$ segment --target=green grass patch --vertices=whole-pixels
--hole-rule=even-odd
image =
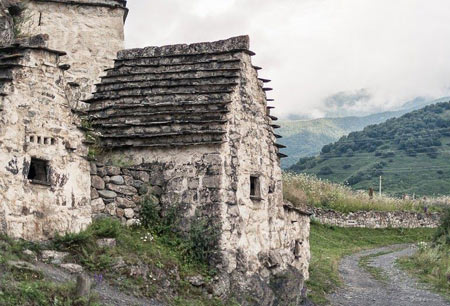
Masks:
[[[370,274],[371,274],[373,278],[383,283],[387,282],[388,278],[383,269],[376,267],[375,267],[370,264],[372,260],[376,257],[384,255],[393,252],[391,251],[387,251],[383,252],[379,252],[377,253],[364,256],[361,257],[358,263],[359,267],[360,267],[365,270]]]
[[[311,299],[319,305],[327,304],[326,295],[334,291],[337,287],[342,285],[338,271],[338,264],[342,257],[362,250],[394,244],[401,243],[411,243],[431,240],[433,229],[377,229],[355,228],[341,228],[323,225],[312,222],[310,236],[311,255],[310,268],[310,278],[307,282],[307,286],[310,291],[308,294]]]
[[[209,298],[207,293],[211,291],[210,288],[215,271],[206,264],[189,252],[191,244],[171,230],[166,223],[153,227],[147,224],[148,228],[142,226],[129,228],[121,225],[117,220],[106,218],[97,220],[83,232],[56,237],[53,241],[54,249],[70,252],[70,257],[65,261],[78,263],[96,275],[96,282],[106,281],[127,293],[150,298],[154,298],[170,305],[223,305],[219,300]],[[205,288],[199,288],[192,285],[187,281],[188,277],[201,275],[205,281]],[[96,241],[101,238],[116,238],[116,247],[98,247]]]
[[[450,208],[442,216],[441,223],[434,234],[432,243],[420,242],[418,243],[419,251],[410,257],[401,258],[396,262],[406,270],[415,275],[423,282],[431,284],[436,291],[442,294],[450,300]]]
[[[70,282],[62,283],[55,283],[45,279],[43,273],[28,266],[24,265],[14,264],[20,261],[31,261],[30,257],[22,252],[27,249],[32,250],[36,252],[40,249],[38,245],[28,242],[20,240],[15,240],[0,234],[0,305],[16,306],[35,305],[45,306],[56,305],[66,306],[73,305],[81,306],[88,305],[93,306],[98,305],[95,301],[95,296],[90,301],[75,299],[75,284]]]

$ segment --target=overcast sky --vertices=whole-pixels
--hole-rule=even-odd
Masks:
[[[253,63],[264,68],[260,72],[261,77],[271,79],[274,91],[267,93],[271,98],[275,98],[276,114],[283,117],[293,114],[317,118],[338,113],[365,114],[382,110],[394,109],[407,101],[419,96],[434,98],[450,95],[450,0],[187,0],[129,0],[130,11],[126,26],[126,48],[217,40],[244,34],[250,35],[251,48],[257,55],[253,57]]]

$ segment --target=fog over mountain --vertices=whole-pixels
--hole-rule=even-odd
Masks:
[[[129,0],[130,11],[126,26],[126,47],[137,47],[216,40],[248,33],[251,38],[251,47],[257,54],[254,58],[254,63],[262,68],[261,77],[272,79],[270,97],[275,98],[275,115],[285,118],[290,115],[299,118],[317,118],[330,116],[365,115],[378,112],[397,109],[403,102],[419,97],[435,98],[450,95],[450,40],[444,38],[450,37],[450,1],[446,0],[293,0],[223,0],[219,1],[203,0],[157,0],[149,1]]]

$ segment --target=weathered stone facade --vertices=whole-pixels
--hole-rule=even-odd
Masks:
[[[89,163],[82,157],[87,155],[87,149],[83,144],[84,134],[76,128],[77,118],[71,112],[66,95],[67,84],[65,80],[64,70],[59,67],[62,53],[45,48],[45,36],[22,42],[20,46],[0,48],[0,70],[1,74],[0,111],[0,196],[0,222],[2,231],[12,236],[32,240],[46,239],[56,232],[78,231],[84,228],[91,222],[90,196]]]
[[[424,213],[400,211],[384,212],[386,211],[361,211],[346,214],[332,210],[327,210],[316,208],[312,208],[313,212],[313,218],[319,222],[325,224],[342,227],[382,228],[419,228],[423,227],[430,228],[435,228],[439,226],[440,222],[440,213]]]
[[[196,218],[205,218],[220,231],[215,247],[217,255],[210,261],[221,273],[215,287],[215,294],[224,298],[234,294],[240,302],[261,305],[295,305],[300,301],[304,278],[308,278],[309,246],[309,214],[283,201],[279,147],[273,117],[267,104],[265,80],[257,77],[259,68],[252,65],[248,37],[243,36],[215,42],[124,50],[120,51],[123,43],[123,22],[127,13],[124,0],[28,0],[19,7],[19,18],[6,15],[1,34],[3,47],[0,51],[0,124],[0,229],[13,236],[34,240],[49,239],[56,232],[71,232],[80,230],[90,223],[92,216],[105,214],[117,217],[125,224],[137,224],[143,198],[152,193],[163,212],[174,208],[180,221],[179,232],[187,231]],[[86,139],[101,152],[89,165]],[[101,77],[92,96],[93,84]],[[83,137],[86,130],[95,137]],[[29,38],[9,37],[20,34]],[[80,108],[86,101],[88,109]]]
[[[79,0],[75,1],[67,0],[28,0],[22,2],[23,11],[16,27],[21,36],[32,36],[42,34],[49,34],[48,47],[57,50],[62,50],[68,54],[62,59],[63,63],[71,66],[66,75],[73,96],[72,103],[81,102],[89,97],[94,90],[94,85],[100,81],[99,76],[104,75],[104,70],[111,67],[118,51],[124,49],[124,22],[127,15],[126,0]]]

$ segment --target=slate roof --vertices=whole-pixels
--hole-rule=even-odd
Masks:
[[[103,145],[107,147],[153,147],[206,144],[221,144],[225,139],[228,105],[231,101],[231,95],[235,90],[241,75],[241,52],[253,55],[249,48],[249,40],[247,35],[209,43],[186,44],[125,50],[119,52],[113,68],[108,70],[91,99],[85,102],[90,103],[89,117],[93,128],[100,132]]]

